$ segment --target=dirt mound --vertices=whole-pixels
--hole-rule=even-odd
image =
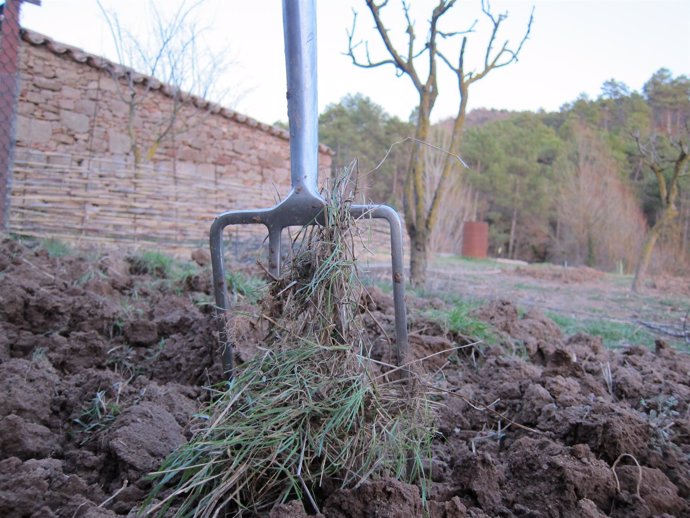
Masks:
[[[690,296],[690,283],[687,277],[682,277],[665,274],[656,274],[646,281],[645,285],[660,292],[668,294],[673,294],[683,296]]]
[[[604,277],[605,273],[599,270],[585,266],[571,267],[548,265],[540,265],[536,266],[528,266],[515,268],[512,274],[546,280],[556,281],[563,284],[594,282]]]
[[[636,346],[609,352],[598,339],[583,334],[565,338],[553,323],[537,311],[520,312],[509,302],[495,301],[474,313],[493,327],[499,339],[492,346],[473,344],[421,316],[425,308],[443,309],[442,301],[418,299],[410,303],[412,355],[419,361],[422,382],[432,387],[439,421],[427,473],[432,482],[428,491],[390,479],[374,480],[350,490],[325,489],[318,503],[325,517],[424,516],[424,505],[432,518],[499,516],[690,516],[690,358],[659,343],[655,351]],[[10,517],[126,516],[144,501],[151,484],[146,475],[190,436],[190,422],[209,393],[203,387],[220,379],[208,266],[196,266],[178,279],[142,269],[114,256],[51,256],[44,248],[6,239],[0,245],[0,515]],[[374,289],[368,303],[368,329],[376,341],[375,356],[391,359],[393,327],[391,298]],[[238,361],[246,359],[264,337],[244,311],[233,332],[240,342]],[[270,516],[308,516],[301,502],[290,502],[274,509]]]

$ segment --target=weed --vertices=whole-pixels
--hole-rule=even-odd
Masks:
[[[187,281],[192,277],[198,273],[198,268],[195,264],[188,262],[181,262],[175,261],[171,270],[170,275],[173,282],[178,285],[184,286]]]
[[[144,251],[139,254],[128,258],[132,265],[131,270],[133,274],[146,274],[160,278],[169,278],[172,271],[174,262],[172,257],[160,251]]]
[[[646,344],[651,345],[654,341],[654,335],[636,324],[602,319],[581,319],[547,311],[546,315],[558,325],[566,336],[568,336],[578,333],[584,333],[601,337],[604,345],[609,348],[626,346],[632,344]]]
[[[519,290],[528,290],[540,292],[546,291],[547,288],[543,286],[533,284],[523,283],[518,282],[514,285],[514,289]]]
[[[127,345],[123,345],[114,347],[107,352],[106,366],[126,379],[131,380],[143,372],[143,367],[137,358],[136,351],[131,347]]]
[[[124,300],[125,301],[121,301],[120,305],[122,312],[122,318],[125,320],[129,320],[135,318],[139,318],[143,316],[143,309],[134,305],[128,301]],[[132,298],[139,298],[135,290],[132,295]]]
[[[77,286],[83,286],[90,282],[94,280],[102,280],[107,279],[107,275],[99,269],[95,269],[89,268],[86,272],[79,276],[73,284]]]
[[[107,278],[107,274],[102,271],[96,267],[89,267],[89,269],[80,276],[76,281],[76,285],[82,286],[95,279],[102,280]]]
[[[170,506],[176,504],[175,517],[262,514],[294,496],[309,502],[313,512],[318,513],[314,492],[325,482],[350,488],[367,479],[385,474],[420,484],[424,500],[428,494],[423,464],[430,462],[432,431],[429,403],[418,383],[389,382],[366,357],[372,346],[362,320],[362,293],[353,256],[352,224],[350,210],[330,201],[324,213],[324,224],[303,229],[298,237],[303,243],[292,260],[285,263],[283,275],[269,286],[262,309],[274,328],[264,350],[239,368],[231,381],[217,385],[210,404],[201,411],[190,441],[171,454],[158,472],[145,509],[147,515],[170,516]],[[245,289],[239,281],[234,283],[235,292]],[[171,483],[178,486],[162,494]]]
[[[476,304],[458,301],[452,306],[450,310],[438,310],[434,309],[426,312],[427,317],[440,323],[446,331],[459,334],[489,343],[494,343],[496,338],[489,324],[472,316],[472,311],[476,309]]]
[[[146,284],[152,288],[163,291],[170,291],[177,295],[182,295],[187,287],[188,280],[199,273],[199,268],[196,264],[186,261],[180,261],[160,251],[145,251],[128,259],[131,264],[130,272],[136,275],[149,275],[155,278]],[[137,293],[132,293],[134,298]]]
[[[97,391],[87,406],[83,408],[78,418],[74,419],[74,423],[81,427],[80,432],[85,435],[80,444],[84,444],[92,439],[94,433],[101,431],[113,422],[121,412],[119,401],[121,386],[122,385],[118,384],[115,400],[108,400],[106,391]]]
[[[421,298],[429,298],[433,297],[435,292],[429,290],[424,287],[416,287],[410,286],[407,291],[412,295]],[[392,292],[392,287],[391,290]]]
[[[510,342],[512,349],[512,355],[518,357],[525,361],[529,361],[529,352],[525,343],[524,340],[515,340],[511,339]]]
[[[600,364],[601,371],[608,391],[610,395],[613,395],[613,377],[610,365],[610,361],[605,364]]]
[[[121,317],[117,317],[113,322],[110,328],[109,337],[111,340],[115,337],[124,335],[124,327],[125,321]]]
[[[73,255],[74,251],[70,246],[63,242],[59,240],[52,238],[47,238],[49,239],[42,240],[40,246],[42,248],[46,251],[51,258],[59,258],[68,256]]]
[[[571,330],[575,328],[575,323],[577,320],[558,313],[550,312],[546,312],[546,316],[559,326],[565,334],[574,334]]]
[[[671,440],[672,428],[675,424],[675,420],[682,416],[677,409],[679,402],[678,398],[673,395],[660,395],[651,400],[642,399],[639,404],[647,415],[647,420],[655,431],[658,439],[663,442]]]
[[[393,287],[391,282],[389,281],[375,281],[377,282],[372,282],[371,285],[375,286],[381,290],[384,294],[391,295],[393,294]]]
[[[226,281],[233,298],[235,304],[240,296],[246,298],[248,302],[255,303],[261,298],[265,291],[267,285],[265,281],[257,277],[247,275],[239,271],[226,271]]]
[[[147,364],[153,363],[158,359],[165,348],[166,342],[164,338],[162,338],[155,347],[151,347],[146,350],[144,357],[144,362]]]
[[[47,355],[46,357],[47,352],[45,348],[43,347],[37,347],[32,351],[31,356],[31,363],[39,363],[46,359]]]

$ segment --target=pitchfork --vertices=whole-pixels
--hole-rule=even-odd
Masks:
[[[213,280],[224,374],[230,380],[233,376],[233,345],[229,339],[226,326],[226,313],[229,307],[223,256],[223,231],[228,225],[264,224],[268,231],[268,270],[275,277],[280,276],[281,244],[282,231],[287,227],[321,224],[326,203],[317,188],[318,156],[316,27],[315,0],[283,0],[283,18],[286,64],[292,189],[284,200],[272,208],[223,212],[215,219],[210,229],[210,245],[213,273]],[[366,217],[386,219],[390,226],[397,365],[402,366],[407,354],[408,342],[404,288],[402,232],[400,218],[394,209],[385,205],[351,205],[350,212],[354,218]]]

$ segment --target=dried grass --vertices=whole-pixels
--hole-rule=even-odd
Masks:
[[[431,415],[425,394],[414,391],[412,381],[385,381],[375,363],[369,360],[370,343],[361,321],[362,286],[358,277],[354,254],[356,226],[350,215],[347,175],[326,195],[327,203],[324,225],[305,227],[294,241],[300,245],[281,278],[273,283],[263,306],[264,318],[271,323],[271,338],[258,355],[239,369],[236,377],[216,395],[206,411],[209,420],[199,424],[191,441],[168,458],[158,473],[151,499],[166,496],[147,508],[145,513],[163,515],[169,510],[182,517],[238,516],[270,510],[275,504],[299,497],[317,511],[320,487],[352,487],[373,476],[389,476],[420,483],[424,495],[427,486],[422,467],[430,455]],[[176,488],[168,493],[170,484]]]

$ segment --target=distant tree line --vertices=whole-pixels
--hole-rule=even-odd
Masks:
[[[665,271],[687,272],[690,261],[690,181],[688,177],[688,142],[690,138],[690,79],[684,75],[675,77],[666,69],[658,70],[645,84],[641,92],[632,91],[627,85],[612,79],[603,83],[599,97],[593,100],[584,95],[562,106],[558,112],[514,112],[479,110],[468,114],[459,154],[468,167],[453,159],[453,171],[446,187],[438,224],[431,241],[436,252],[459,252],[460,246],[457,236],[463,220],[486,220],[490,226],[490,254],[501,257],[589,266],[605,270],[644,274],[650,264]],[[401,209],[406,170],[413,147],[409,138],[414,135],[415,113],[406,122],[390,115],[373,101],[360,95],[350,95],[327,108],[320,118],[320,140],[335,150],[334,169],[342,168],[357,159],[360,192],[370,201],[389,203]],[[448,155],[453,120],[436,123],[429,134],[425,164],[425,181],[431,188]]]

